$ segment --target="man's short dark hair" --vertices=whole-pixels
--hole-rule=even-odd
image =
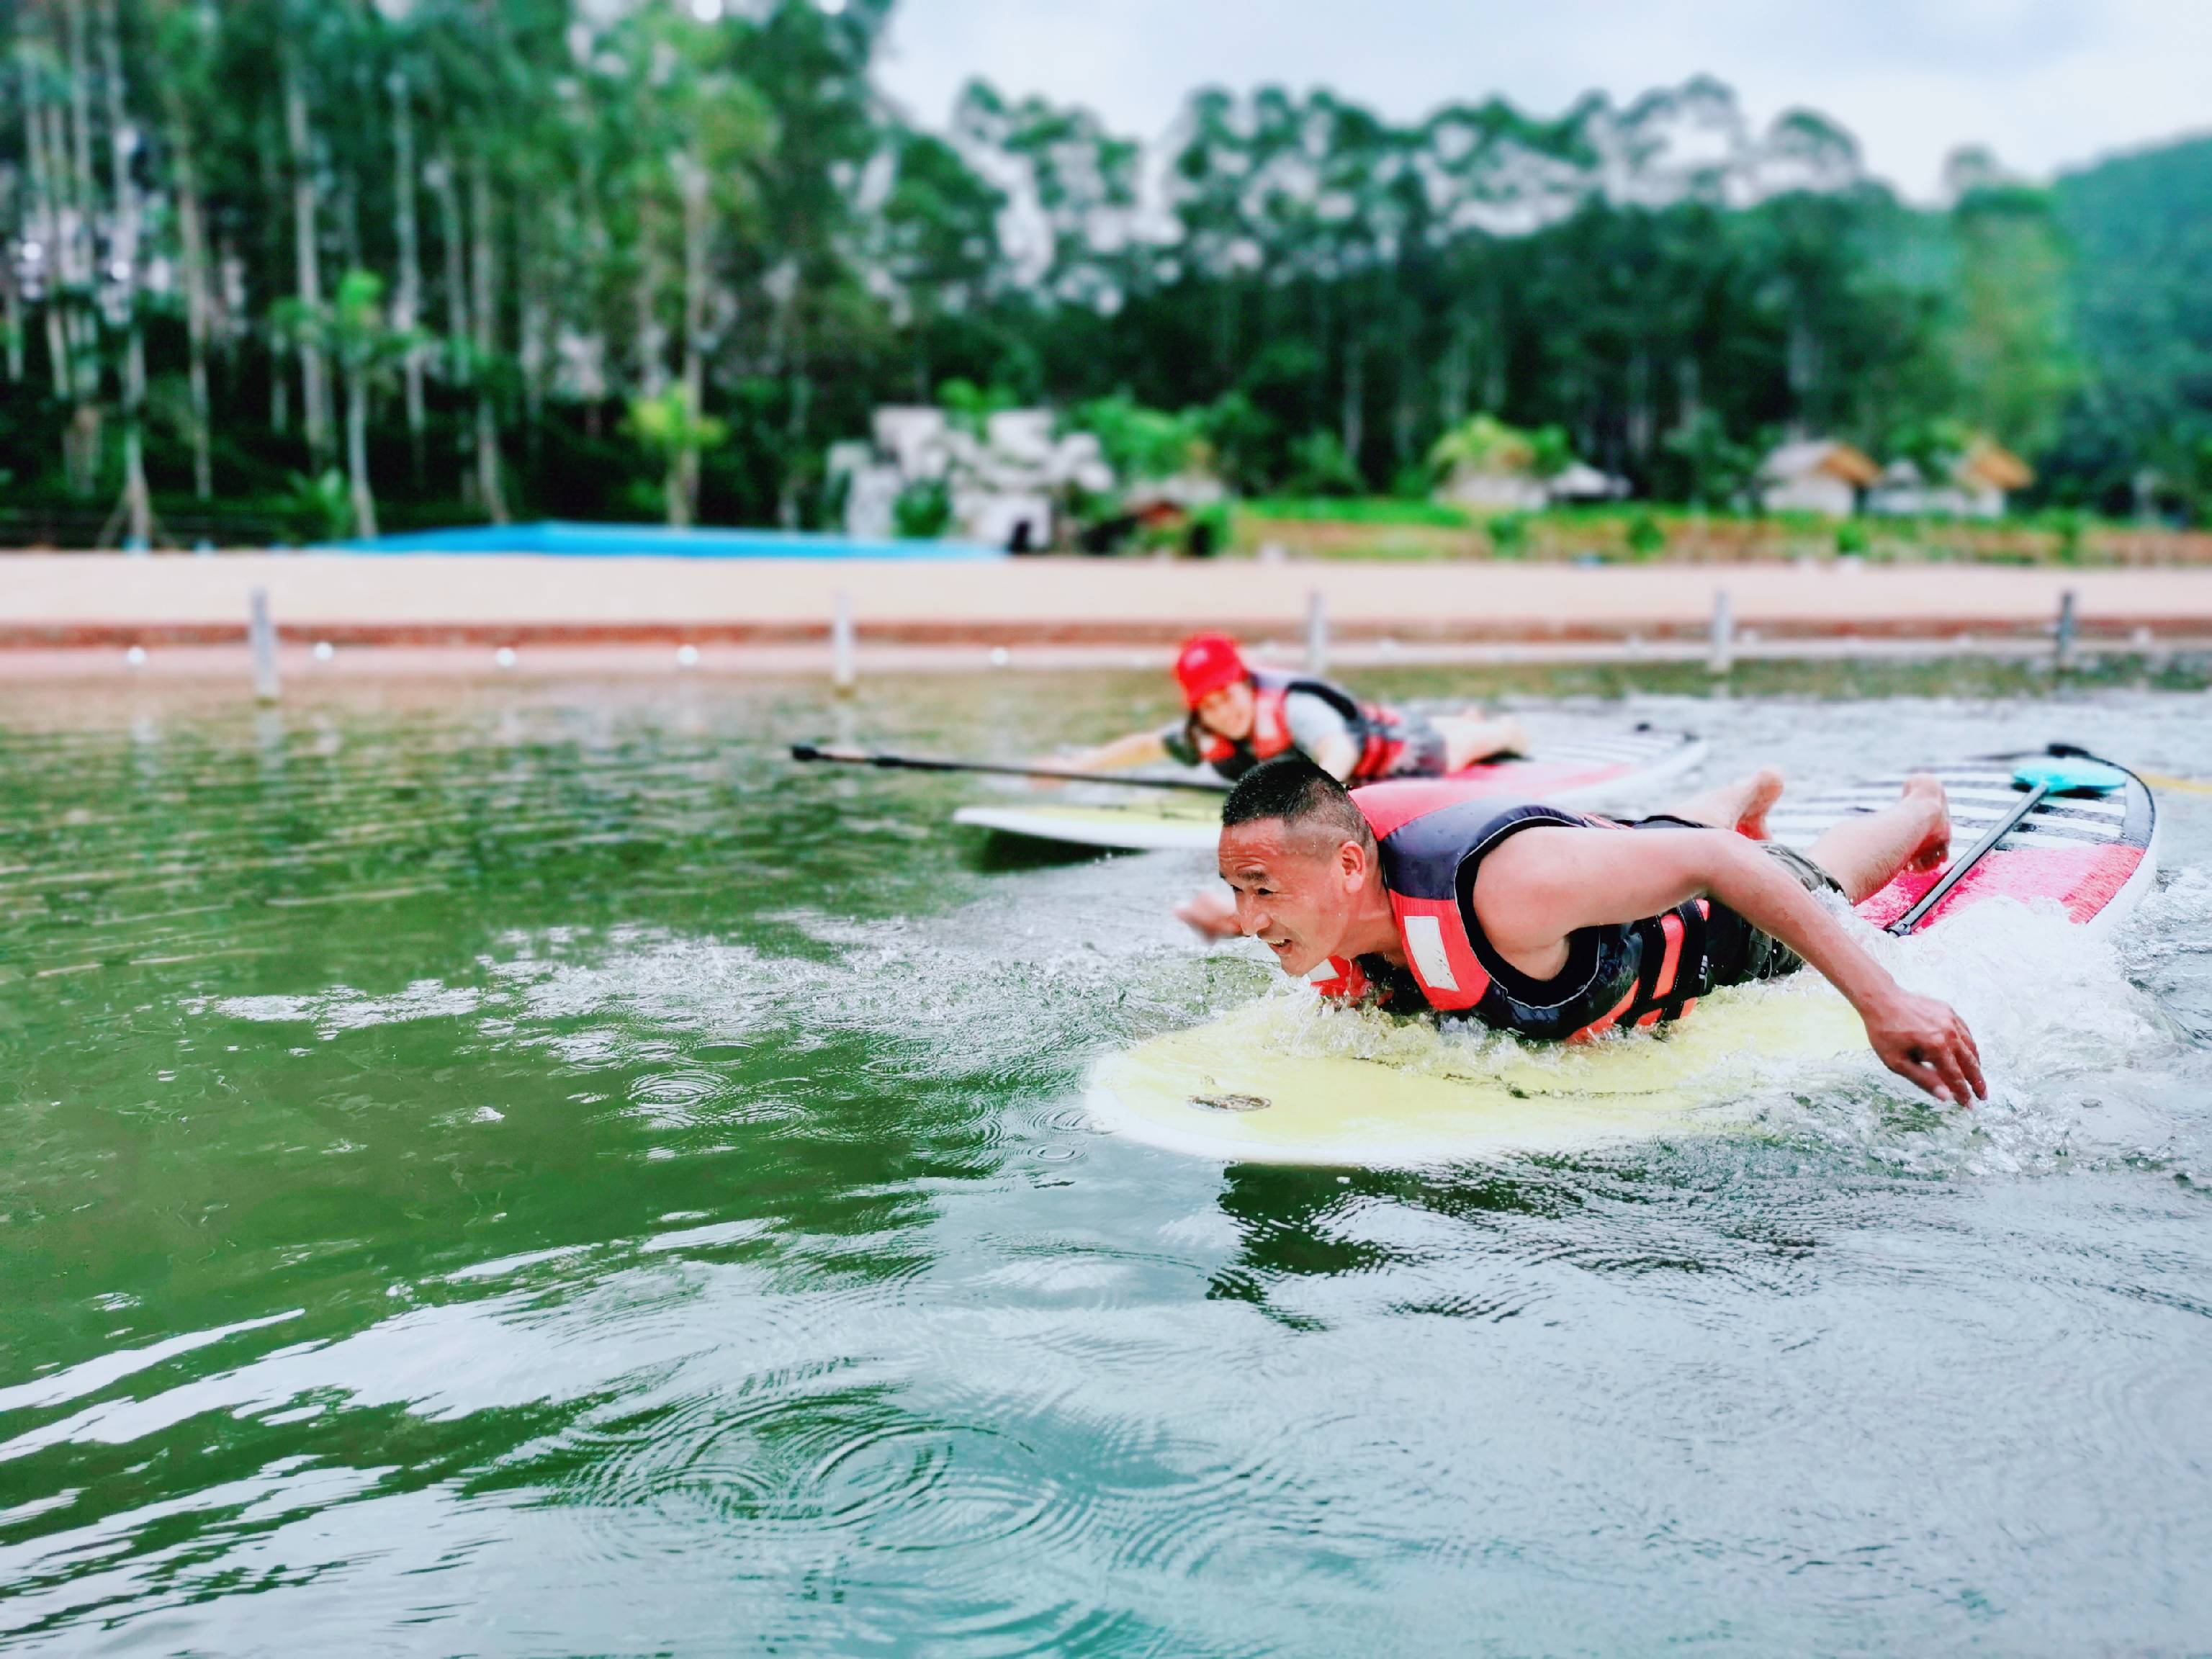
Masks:
[[[1227,796],[1221,818],[1224,828],[1261,821],[1280,820],[1290,829],[1324,834],[1336,845],[1346,842],[1370,844],[1372,830],[1342,782],[1302,755],[1293,755],[1264,763],[1247,774]]]

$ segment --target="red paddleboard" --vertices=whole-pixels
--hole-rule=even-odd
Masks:
[[[2106,926],[2127,914],[2154,880],[2158,812],[2153,793],[2139,777],[2126,772],[2127,785],[2106,796],[2049,796],[1984,858],[1919,925],[1923,931],[1993,897],[2051,901],[2063,906],[2076,924]],[[1938,777],[1950,799],[1954,851],[1962,853],[2019,805],[2027,793],[2012,782],[2016,766],[2045,757],[2039,750],[1913,769]],[[1905,774],[1900,773],[1835,788],[1786,794],[1769,820],[1775,840],[1803,850],[1834,823],[1877,809],[1896,799]],[[1858,906],[1861,915],[1879,927],[1893,922],[1942,878],[1942,871],[1905,874]]]
[[[1425,783],[1455,799],[1488,792],[1568,805],[1654,804],[1654,793],[1699,764],[1707,749],[1694,734],[1578,715],[1523,715],[1534,755],[1476,765]],[[955,812],[957,823],[1010,835],[1103,849],[1212,851],[1218,843],[1221,799],[1200,795],[1130,791],[1103,779],[1046,796],[967,806]]]

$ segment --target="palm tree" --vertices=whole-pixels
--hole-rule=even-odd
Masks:
[[[370,477],[368,452],[368,423],[374,388],[392,363],[414,357],[422,341],[416,331],[395,325],[385,313],[383,279],[372,271],[349,270],[342,280],[323,331],[339,364],[345,391],[345,449],[349,498],[353,510],[355,535],[368,540],[379,535],[374,494]]]

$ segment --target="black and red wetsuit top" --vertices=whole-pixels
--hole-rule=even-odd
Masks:
[[[1388,777],[1404,758],[1415,724],[1394,708],[1362,701],[1330,682],[1256,669],[1250,675],[1255,692],[1254,724],[1244,739],[1232,742],[1207,728],[1192,714],[1182,744],[1222,776],[1234,781],[1261,764],[1285,755],[1296,747],[1288,712],[1288,699],[1296,693],[1317,697],[1342,717],[1360,752],[1348,781],[1355,783]]]
[[[1402,969],[1379,957],[1332,960],[1313,981],[1324,995],[1350,1000],[1370,1000],[1405,1012],[1422,1007],[1540,1039],[1583,1039],[1617,1026],[1652,1024],[1680,1018],[1715,984],[1708,937],[1714,908],[1709,900],[1693,899],[1662,915],[1633,922],[1580,930],[1569,936],[1569,961],[1553,979],[1537,981],[1506,963],[1483,935],[1473,904],[1474,886],[1483,860],[1515,833],[1540,826],[1596,827],[1601,822],[1561,809],[1493,796],[1471,799],[1448,784],[1407,781],[1371,787],[1352,795],[1378,840],[1381,870],[1408,965]]]

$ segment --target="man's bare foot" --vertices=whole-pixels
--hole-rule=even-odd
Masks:
[[[1235,901],[1225,894],[1210,890],[1194,893],[1173,913],[1202,938],[1210,941],[1237,937],[1240,932],[1236,918]]]
[[[1739,833],[1753,840],[1768,840],[1767,816],[1786,787],[1784,775],[1774,768],[1762,768],[1743,782],[1744,793],[1735,826]]]
[[[1711,788],[1668,808],[1667,814],[1717,829],[1730,829],[1755,840],[1768,838],[1767,815],[1784,791],[1786,781],[1779,771],[1770,767]]]
[[[1948,860],[1951,839],[1951,826],[1946,791],[1939,779],[1929,775],[1913,775],[1905,781],[1900,799],[1923,803],[1929,816],[1928,832],[1906,862],[1905,869],[1925,872],[1940,868]]]
[[[1531,740],[1519,719],[1506,714],[1487,719],[1471,714],[1437,717],[1433,723],[1445,742],[1445,770],[1455,771],[1509,754],[1529,754]]]

